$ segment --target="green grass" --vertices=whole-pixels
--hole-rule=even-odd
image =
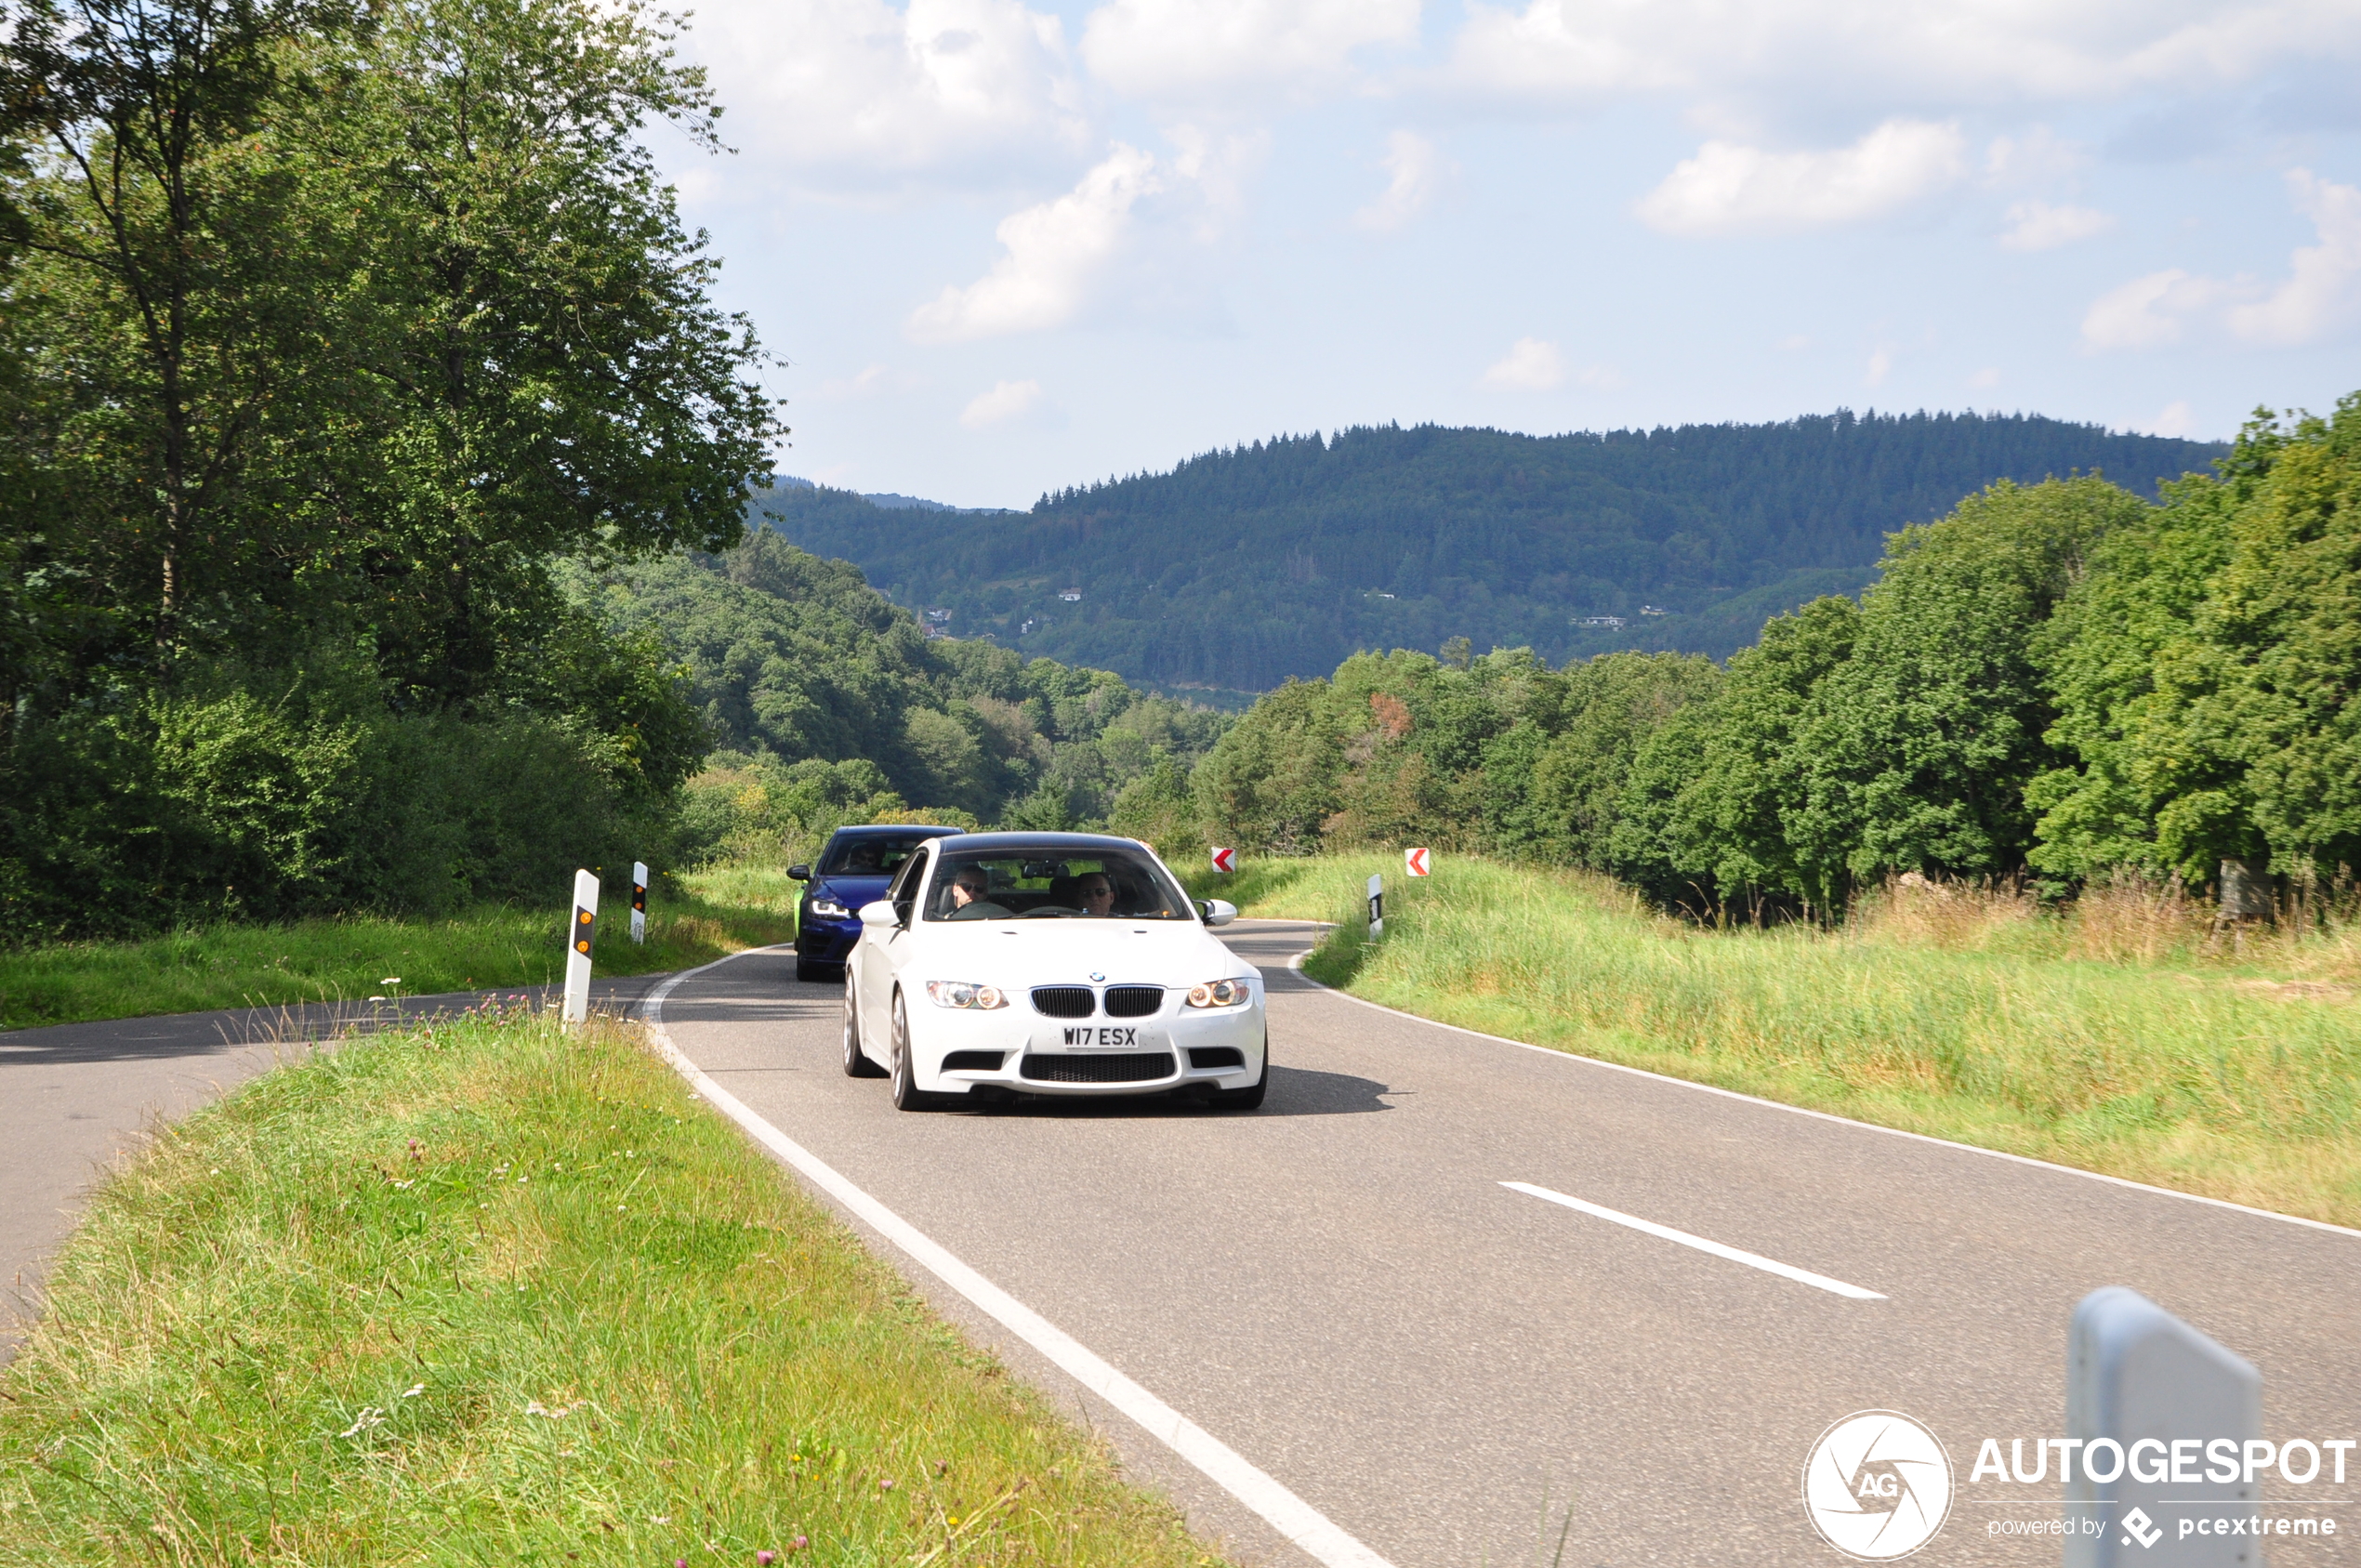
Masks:
[[[362,916],[270,925],[223,925],[134,942],[74,942],[0,952],[0,1028],[18,1029],[55,1023],[255,1006],[362,999],[389,992],[423,995],[550,983],[562,978],[567,906],[484,906],[447,919],[412,920]],[[610,976],[690,968],[746,947],[787,941],[794,935],[795,888],[779,870],[727,867],[685,877],[679,894],[651,893],[648,942],[637,947],[628,941],[628,903],[618,901],[601,909],[593,970]]]
[[[958,1337],[629,1035],[609,1027],[573,1036],[522,1012],[462,1018],[419,1033],[376,1035],[263,1077],[175,1128],[103,1186],[55,1268],[46,1314],[0,1379],[0,1564],[203,1564],[743,1563],[775,1549],[783,1564],[1205,1564],[1172,1509],[1125,1485],[1106,1452]]]
[[[1605,878],[1444,856],[1424,882],[1403,877],[1398,855],[1246,863],[1232,878],[1190,878],[1255,915],[1334,920],[1339,927],[1306,964],[1312,977],[1421,1016],[1844,1115],[2343,1224],[2361,1225],[2361,1008],[2349,987],[2301,975],[2351,975],[2350,933],[2255,945],[2217,958],[2175,935],[2136,941],[1997,896],[1935,891],[1882,904],[1848,929],[1711,930],[1655,916]],[[1368,943],[1361,889],[1372,871],[1387,876],[1387,931]],[[2152,950],[2155,959],[2077,955]]]

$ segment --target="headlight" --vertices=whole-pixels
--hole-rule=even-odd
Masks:
[[[937,1006],[954,1008],[985,1010],[996,1009],[1007,1006],[1006,996],[995,987],[966,982],[930,980],[926,984],[928,995]]]
[[[1251,999],[1252,993],[1246,982],[1238,980],[1223,979],[1198,984],[1191,989],[1186,998],[1186,1006],[1198,1008],[1217,1008],[1244,1005]]]
[[[824,918],[841,919],[850,917],[851,911],[842,903],[832,899],[816,898],[811,901],[809,907],[814,916]]]

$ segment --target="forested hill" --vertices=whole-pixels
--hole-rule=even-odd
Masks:
[[[1855,591],[1868,581],[1888,532],[1940,517],[1985,483],[2096,470],[2144,494],[2186,471],[2204,471],[2227,448],[2025,415],[1838,414],[1788,421],[1534,437],[1485,429],[1381,427],[1274,440],[1194,457],[1173,469],[1051,494],[1025,513],[979,514],[881,509],[848,492],[782,487],[758,498],[773,527],[812,553],[849,560],[902,605],[949,612],[944,629],[1152,682],[1254,691],[1328,671],[1356,648],[1526,645],[1551,661],[1620,648],[1728,653],[1753,641],[1764,618],[1822,593]],[[1623,626],[1578,625],[1595,617],[1620,617]]]

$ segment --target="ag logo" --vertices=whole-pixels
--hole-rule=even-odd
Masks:
[[[1880,1410],[1857,1413],[1830,1426],[1813,1445],[1803,1473],[1803,1501],[1808,1514],[1819,1535],[1840,1552],[1866,1561],[1889,1561],[1911,1555],[1941,1530],[1952,1502],[1952,1472],[1947,1455],[1935,1436],[1917,1420],[1899,1413]]]

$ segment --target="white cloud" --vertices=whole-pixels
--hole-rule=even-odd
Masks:
[[[2002,378],[1998,368],[1986,366],[1978,370],[1968,376],[1967,385],[1973,389],[1988,389],[1998,386]]]
[[[2320,243],[2293,252],[2289,277],[2264,298],[2232,309],[2227,322],[2233,334],[2249,342],[2275,346],[2301,346],[2324,339],[2361,315],[2361,188],[2332,183],[2299,167],[2286,176],[2296,207],[2314,221]]]
[[[1087,150],[1092,133],[1059,20],[1012,0],[912,0],[900,9],[880,0],[711,0],[700,6],[689,42],[728,109],[723,136],[748,155],[730,172],[743,180],[747,165],[785,170],[793,182],[873,191],[880,177],[1005,181],[1012,165],[1064,164]]]
[[[2036,199],[2014,203],[2006,214],[2010,228],[1998,240],[2003,248],[2023,252],[2042,251],[2092,237],[2115,227],[2114,216],[2093,209],[2070,205],[2052,205]]]
[[[1021,381],[997,381],[992,389],[970,401],[959,415],[958,424],[970,430],[979,430],[1032,414],[1043,402],[1043,389],[1037,380],[1028,379]]]
[[[1865,385],[1874,388],[1883,385],[1893,364],[1893,355],[1888,348],[1880,347],[1871,352],[1865,373]]]
[[[1529,336],[1518,339],[1505,357],[1485,371],[1480,384],[1490,388],[1517,390],[1546,391],[1559,388],[1565,378],[1565,368],[1560,349],[1552,343]]]
[[[1986,182],[1998,186],[2050,183],[2076,176],[2093,161],[2088,147],[2060,139],[2047,125],[2034,125],[2020,137],[2003,136],[1995,138],[1986,149],[1982,175]]]
[[[924,378],[907,372],[897,372],[883,364],[872,364],[851,377],[825,380],[819,389],[821,397],[833,401],[854,401],[910,391],[924,384]]]
[[[1689,236],[1794,231],[1844,224],[1873,217],[1948,186],[1965,174],[1964,140],[1957,125],[1894,119],[1882,125],[1850,147],[1820,152],[1774,152],[1722,141],[1708,141],[1638,204],[1642,220],[1663,232]]]
[[[2080,330],[2084,346],[2095,349],[2147,348],[2174,344],[2183,338],[2185,318],[2222,300],[2229,285],[2174,268],[2135,278],[2103,296],[2089,308]]]
[[[1207,102],[1273,92],[1297,99],[1348,78],[1352,52],[1372,45],[1414,43],[1418,33],[1420,0],[1112,0],[1089,14],[1081,39],[1081,52],[1095,78],[1122,94],[1163,101]]]
[[[1372,231],[1386,232],[1400,229],[1428,206],[1447,181],[1452,168],[1432,142],[1412,131],[1397,130],[1389,137],[1387,152],[1380,164],[1390,174],[1390,183],[1378,198],[1354,214],[1355,225]]]
[[[1583,18],[1595,25],[1586,31],[1561,0],[1535,0],[1521,12],[1471,0],[1444,83],[1490,99],[1587,102],[1621,91],[1677,85],[1688,72],[1655,39],[1615,36],[1604,8],[1595,8]]]
[[[2361,188],[2330,182],[2299,167],[2286,177],[2295,206],[2314,222],[2320,243],[2293,252],[2288,277],[2274,287],[2245,274],[2226,281],[2170,268],[2127,282],[2092,302],[2082,323],[2081,339],[2088,349],[2142,349],[2178,344],[2193,325],[2218,326],[2243,342],[2266,347],[2301,347],[2326,340],[2361,320]]]
[[[956,342],[1056,327],[1071,321],[1085,304],[1102,272],[1120,254],[1131,224],[1131,208],[1141,197],[1162,189],[1154,158],[1119,142],[1108,157],[1088,171],[1070,193],[1010,215],[995,231],[1007,252],[985,276],[967,286],[946,286],[937,298],[913,310],[905,324],[906,335],[917,342]]]
[[[2111,101],[2143,88],[2206,88],[2249,81],[2279,62],[2361,58],[2361,12],[2347,0],[1529,0],[1521,7],[1471,1],[1442,84],[1470,99],[1576,111],[1630,92],[1675,90],[1709,122],[1737,125],[1841,108],[1862,115]]]
[[[2180,438],[2190,436],[2196,424],[2192,404],[2185,400],[2177,400],[2170,403],[2152,419],[2134,428],[2155,436]]]

